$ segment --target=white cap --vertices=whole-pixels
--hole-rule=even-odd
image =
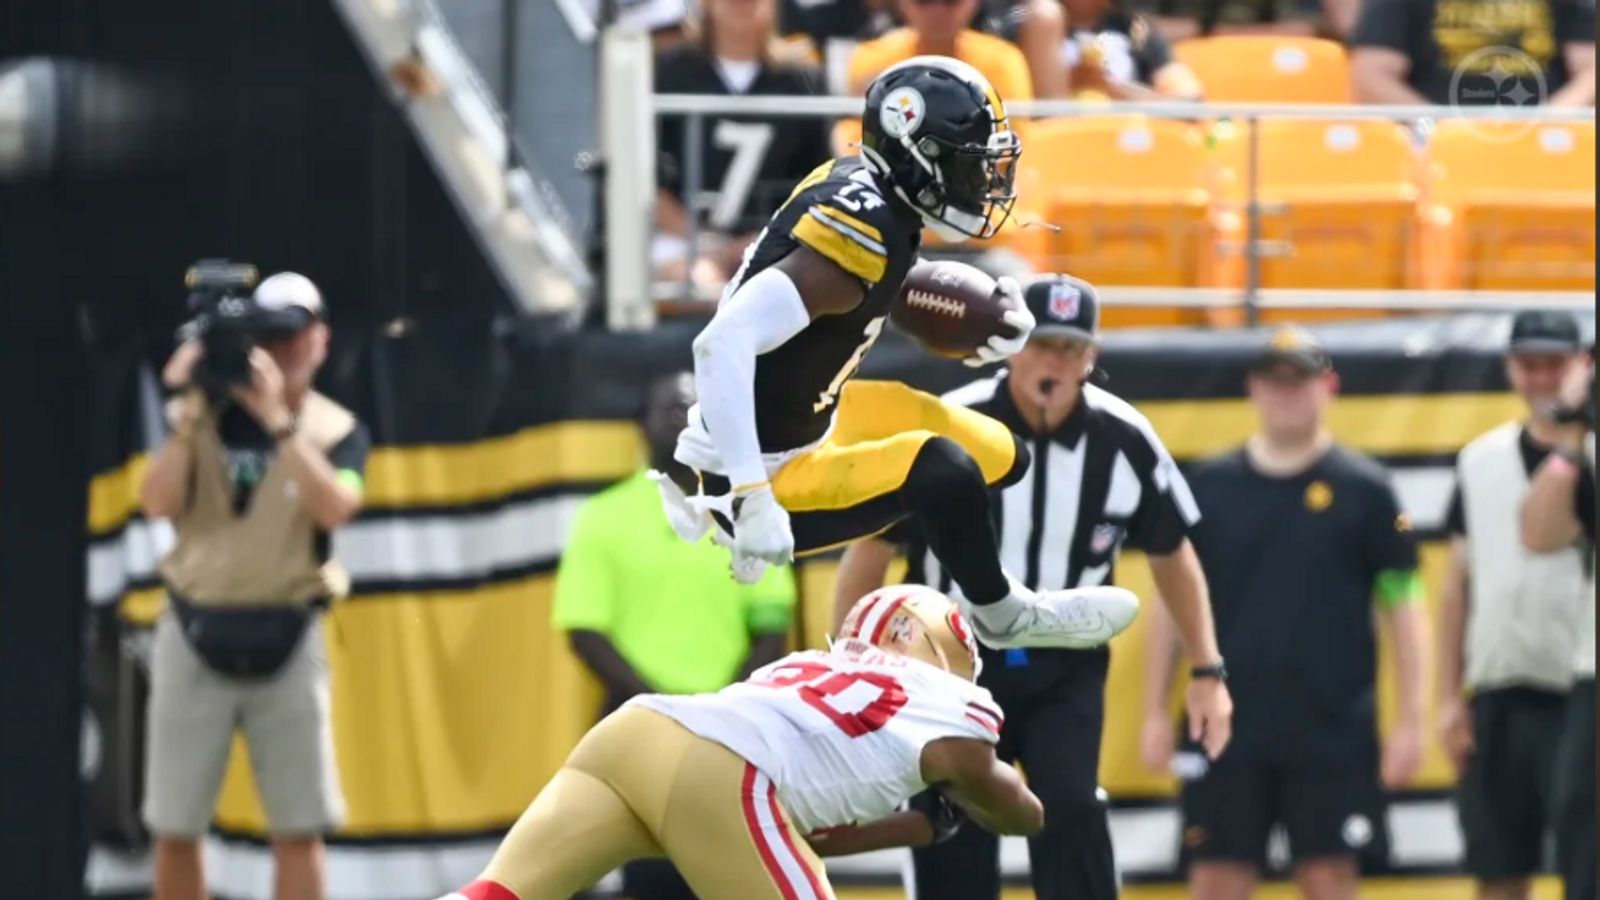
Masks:
[[[324,318],[325,308],[320,292],[313,282],[304,276],[293,272],[282,272],[273,275],[262,281],[254,292],[253,298],[258,306],[269,315],[282,319],[282,324],[288,327],[299,328],[310,324],[312,320]]]

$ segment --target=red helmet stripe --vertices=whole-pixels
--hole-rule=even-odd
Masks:
[[[888,624],[899,609],[910,595],[902,594],[891,603],[878,620],[869,639],[869,644],[878,645]]]

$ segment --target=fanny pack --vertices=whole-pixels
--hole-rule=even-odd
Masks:
[[[326,606],[325,600],[306,604],[209,607],[197,605],[168,588],[171,605],[187,641],[206,664],[218,673],[240,679],[264,679],[276,674],[299,644],[315,613]]]

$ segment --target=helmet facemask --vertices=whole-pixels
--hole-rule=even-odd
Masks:
[[[925,174],[924,185],[911,191],[896,183],[896,190],[923,216],[926,225],[945,241],[961,241],[968,238],[987,239],[995,235],[1010,217],[1016,201],[1015,177],[1021,152],[1021,143],[1013,131],[991,132],[987,145],[959,144],[934,136],[902,137],[897,140]],[[861,152],[870,157],[878,154],[864,146]],[[880,168],[887,168],[879,159]]]

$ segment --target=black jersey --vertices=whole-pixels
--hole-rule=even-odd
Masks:
[[[846,313],[819,317],[786,343],[757,357],[755,376],[756,423],[763,452],[787,451],[814,442],[825,434],[841,387],[854,373],[884,327],[892,302],[917,255],[921,232],[921,218],[905,204],[884,191],[869,168],[857,156],[824,163],[802,181],[747,250],[744,263],[727,286],[729,294],[755,274],[781,260],[802,244],[827,258],[861,281],[867,290],[861,305]]]
[[[709,116],[701,120],[698,197],[686,197],[692,183],[688,171],[685,116],[661,116],[658,132],[658,184],[686,206],[699,212],[703,224],[718,232],[745,234],[758,230],[783,202],[793,184],[830,156],[828,121],[813,117]],[[715,61],[700,44],[688,44],[663,53],[657,63],[654,88],[661,93],[735,95]],[[820,72],[804,66],[763,64],[743,95],[778,97],[822,94]]]
[[[1373,627],[1373,602],[1381,572],[1414,570],[1418,563],[1415,540],[1384,467],[1368,457],[1336,444],[1304,472],[1283,477],[1258,472],[1244,449],[1195,465],[1188,481],[1205,516],[1195,530],[1194,543],[1209,583],[1220,649],[1230,668],[1230,688],[1241,707],[1271,708],[1275,714],[1240,719],[1235,728],[1235,741],[1273,740],[1281,718],[1298,713],[1314,716],[1323,722],[1367,722],[1373,712],[1377,648]]]

